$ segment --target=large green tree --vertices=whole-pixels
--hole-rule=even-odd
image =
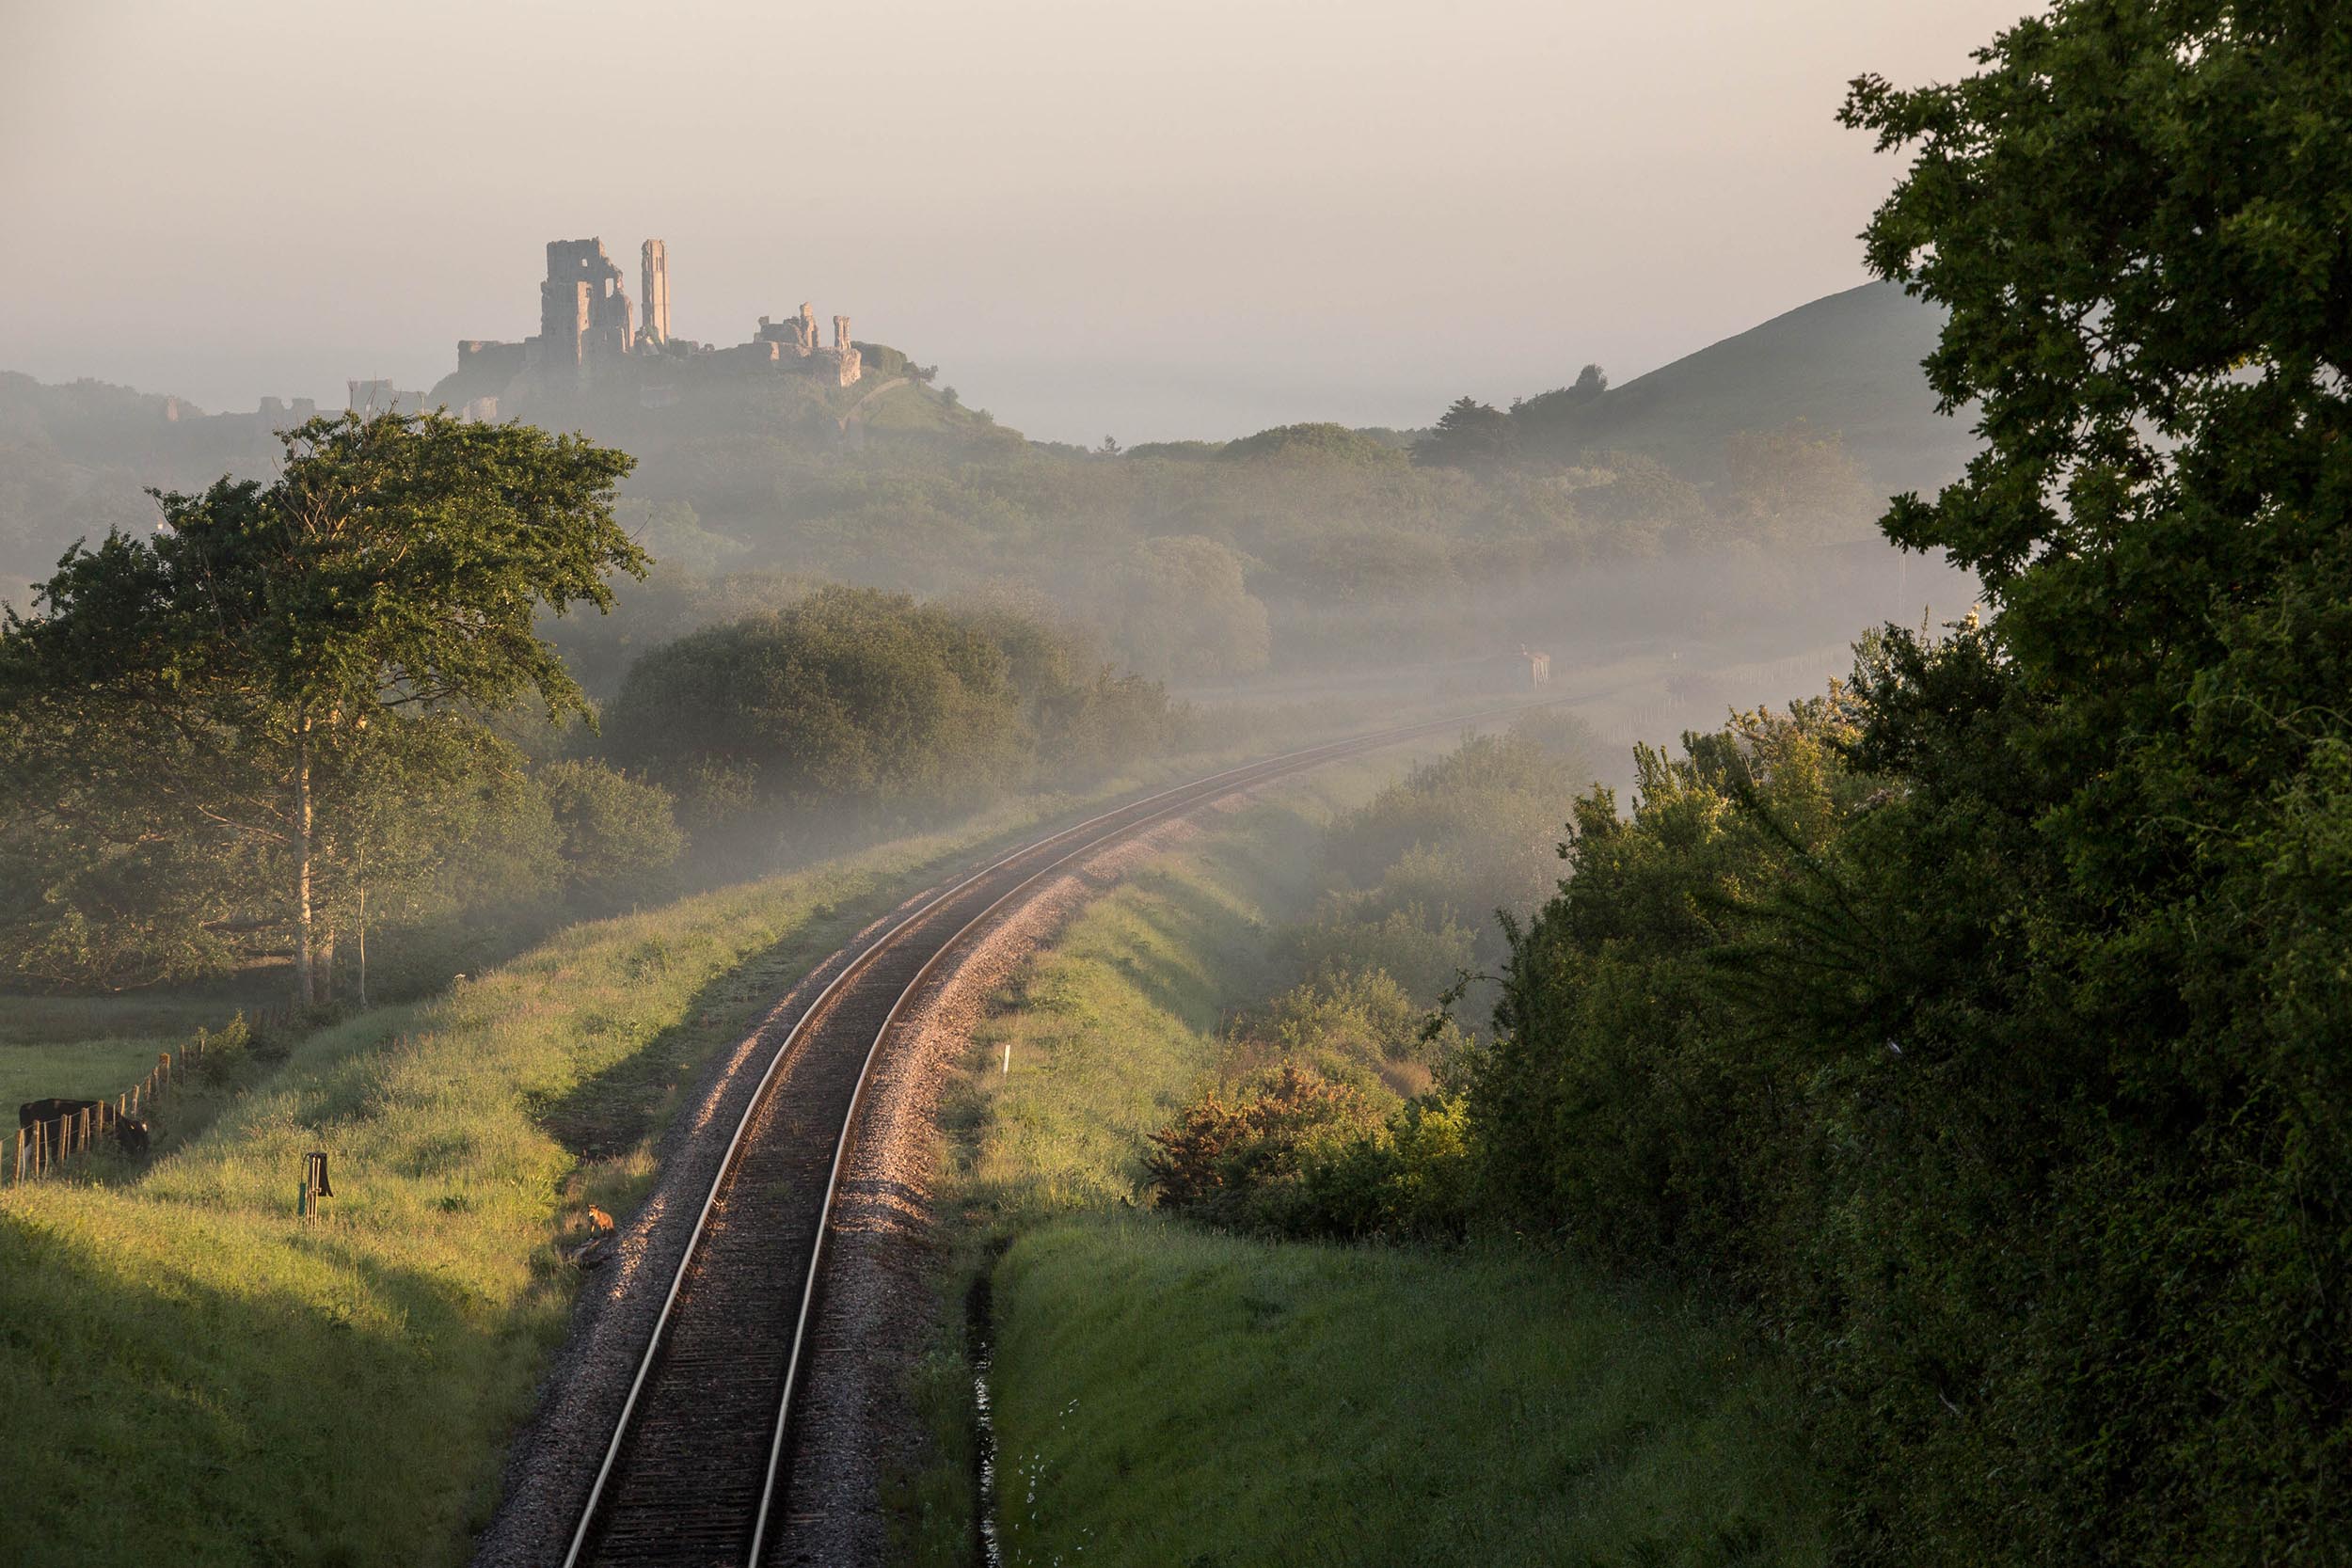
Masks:
[[[2339,5],[2229,0],[2063,0],[1998,37],[1964,80],[1914,90],[1858,81],[1845,115],[1912,162],[1865,237],[1873,265],[1950,312],[1927,374],[1949,410],[1975,409],[1985,445],[1958,483],[1893,504],[1887,532],[1979,573],[1991,613],[1936,636],[1887,630],[1864,643],[1852,692],[1824,711],[1816,769],[1760,732],[1692,738],[1687,765],[1650,766],[1630,824],[1601,800],[1579,809],[1572,881],[1515,944],[1502,1039],[1475,1097],[1493,1190],[1518,1212],[1637,1270],[1671,1262],[1738,1283],[1804,1360],[1850,1507],[1839,1539],[1859,1561],[2344,1563],[2352,1553],[2352,15]]]
[[[163,523],[151,539],[111,533],[95,550],[76,546],[39,592],[32,616],[8,613],[0,633],[0,739],[24,810],[71,813],[83,863],[111,863],[143,844],[151,859],[175,838],[200,836],[228,866],[283,860],[287,884],[256,919],[291,927],[301,997],[315,996],[321,892],[330,874],[356,873],[370,847],[386,863],[427,826],[371,809],[403,790],[450,800],[472,775],[518,763],[478,717],[532,697],[554,718],[586,711],[582,694],[533,625],[539,610],[611,605],[612,573],[643,573],[647,558],[613,521],[613,488],[632,465],[626,454],[524,426],[465,423],[440,415],[320,418],[284,435],[284,467],[273,483],[224,479],[199,494],[157,493]],[[182,942],[204,950],[204,930],[233,921],[235,902],[216,895],[178,931]],[[106,916],[75,907],[75,920],[103,926]]]
[[[1855,1191],[1845,1222],[1883,1245],[1839,1276],[1859,1356],[1850,1375],[1884,1400],[1867,1434],[1887,1481],[1870,1498],[1883,1540],[1936,1535],[1984,1555],[2073,1560],[2343,1560],[2352,1524],[2352,975],[2343,960],[2352,919],[2352,20],[2340,6],[2271,0],[2068,0],[2002,34],[1964,81],[1911,91],[1858,81],[1845,116],[1914,161],[1865,237],[1873,265],[1951,311],[1927,374],[1947,407],[1976,406],[1986,448],[1938,497],[1899,499],[1885,524],[1899,543],[1947,551],[1981,576],[1995,613],[1941,647],[1898,637],[1868,681],[1857,761],[1902,782],[1890,809],[1865,821],[1852,861],[1879,949],[1823,1010],[1876,1056],[1885,1097],[1850,1129],[1884,1180]]]

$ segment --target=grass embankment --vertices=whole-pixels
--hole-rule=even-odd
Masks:
[[[84,1176],[0,1193],[0,1406],[11,1500],[0,1518],[0,1560],[79,1563],[455,1563],[492,1510],[506,1435],[528,1409],[544,1355],[561,1337],[578,1281],[560,1250],[587,1200],[626,1212],[651,1178],[650,1146],[679,1084],[799,974],[941,863],[1033,820],[1034,801],[945,835],[905,841],[818,868],[690,898],[657,911],[575,927],[425,1006],[379,1009],[310,1036],[198,1138],[142,1171],[102,1156]],[[304,1227],[291,1213],[305,1150],[327,1149],[336,1196],[325,1223]]]
[[[1379,775],[1359,766],[1282,790],[1090,906],[1032,967],[974,1054],[948,1115],[967,1266],[1010,1241],[992,1275],[1002,1537],[1008,1563],[1252,1564],[1454,1563],[1801,1563],[1823,1558],[1822,1511],[1804,1464],[1786,1371],[1703,1302],[1606,1290],[1566,1260],[1505,1244],[1460,1251],[1263,1243],[1212,1233],[1129,1206],[1141,1189],[1140,1151],[1217,1060],[1220,1018],[1282,982],[1267,956],[1275,927],[1312,895],[1315,832],[1334,802],[1366,795]],[[968,1372],[946,1344],[926,1365],[917,1388],[941,1437],[939,1461],[904,1496],[914,1557],[941,1565],[970,1560]]]

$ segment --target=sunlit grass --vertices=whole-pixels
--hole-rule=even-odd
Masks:
[[[992,1276],[1003,1538],[1009,1564],[1655,1564],[1809,1563],[1824,1558],[1823,1505],[1806,1468],[1788,1374],[1725,1315],[1684,1295],[1642,1296],[1607,1289],[1566,1260],[1506,1243],[1456,1251],[1265,1243],[1214,1234],[1139,1208],[1144,1144],[1216,1064],[1221,1017],[1286,982],[1269,957],[1276,929],[1313,897],[1315,832],[1334,802],[1359,799],[1396,768],[1360,765],[1290,785],[1124,883],[1082,912],[1006,997],[948,1100],[949,1153],[963,1265]],[[936,1565],[970,1561],[968,1382],[957,1347],[944,1340],[917,1371],[914,1390],[937,1434],[935,1462],[899,1490],[907,1556]]]
[[[178,1054],[185,1037],[175,1035],[130,1037],[104,1037],[58,1042],[19,1043],[0,1040],[0,1116],[6,1116],[25,1101],[49,1097],[111,1099],[141,1081],[155,1065],[159,1051]]]
[[[650,1140],[697,1065],[802,972],[947,856],[1020,828],[1040,809],[1033,801],[942,835],[905,841],[827,865],[564,931],[513,961],[416,1007],[380,1008],[299,1040],[284,1066],[241,1096],[227,1088],[209,1130],[139,1171],[111,1158],[0,1196],[0,1426],[7,1433],[9,1502],[0,1513],[0,1559],[95,1564],[457,1562],[492,1509],[505,1436],[527,1411],[547,1352],[562,1336],[578,1278],[561,1254],[587,1201],[625,1211],[651,1180]],[[326,1150],[335,1195],[322,1224],[294,1218],[304,1153]]]

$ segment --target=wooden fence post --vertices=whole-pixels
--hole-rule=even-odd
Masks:
[[[13,1184],[21,1187],[25,1180],[25,1169],[27,1154],[26,1130],[21,1127],[16,1136],[12,1162]]]
[[[44,1121],[36,1121],[34,1125],[34,1175],[38,1178],[44,1174],[46,1154],[46,1129],[49,1124]]]

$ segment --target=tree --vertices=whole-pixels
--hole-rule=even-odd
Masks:
[[[1914,90],[1857,80],[1843,117],[1913,162],[1864,236],[1872,267],[1951,312],[1926,372],[1947,411],[1975,404],[1985,450],[1936,498],[1899,497],[1884,523],[1899,544],[1946,550],[1982,577],[1994,616],[1938,647],[1895,633],[1867,680],[1858,762],[1902,781],[1854,865],[1878,911],[1872,973],[1850,976],[1850,1051],[1879,1063],[1904,1115],[1865,1117],[1854,1132],[1884,1182],[1842,1222],[1883,1239],[1879,1275],[1854,1267],[1852,1342],[1876,1348],[1855,1382],[1880,1389],[1871,1443],[1893,1476],[1871,1502],[1905,1539],[1944,1538],[1975,1560],[2343,1560],[2352,1508],[2341,1481],[2352,1449],[2352,1001],[2343,934],[2352,927],[2352,35],[2340,8],[2299,0],[2064,0],[1996,38],[1963,81]],[[1886,1038],[1904,1041],[1901,1080],[1887,1069]],[[1923,1299],[1933,1323],[1901,1321]]]
[[[1509,414],[1465,395],[1454,402],[1438,420],[1430,435],[1414,444],[1411,461],[1420,466],[1472,467],[1502,461],[1514,454],[1517,437]]]
[[[1724,461],[1731,511],[1765,538],[1776,542],[1802,542],[1861,536],[1875,508],[1862,470],[1836,432],[1820,433],[1801,420],[1774,430],[1740,432],[1725,441]]]
[[[613,488],[632,465],[627,454],[519,425],[469,424],[437,414],[321,418],[284,434],[284,469],[273,483],[224,479],[199,494],[156,493],[163,525],[151,540],[111,533],[96,550],[75,547],[39,592],[35,614],[0,625],[0,699],[10,746],[40,757],[51,781],[119,800],[125,791],[55,743],[57,734],[88,727],[174,747],[177,772],[153,784],[191,816],[286,854],[299,994],[315,999],[321,893],[336,832],[359,832],[358,803],[387,789],[385,768],[404,777],[451,761],[443,737],[478,757],[485,736],[448,728],[530,694],[554,718],[587,711],[580,691],[532,624],[537,611],[612,604],[611,573],[642,573],[648,560],[613,521]]]
[[[608,715],[612,755],[689,796],[698,829],[750,809],[834,803],[920,809],[971,801],[1009,782],[1025,763],[1027,740],[1009,655],[981,626],[941,608],[874,590],[830,588],[774,612],[692,633],[650,652],[634,664]]]
[[[675,820],[669,790],[630,778],[591,760],[559,761],[539,770],[534,781],[546,798],[561,837],[559,847],[567,892],[584,902],[606,905],[619,903],[624,890],[641,899],[650,884],[658,892],[660,876],[677,860],[686,844]]]
[[[1243,674],[1263,668],[1269,656],[1270,633],[1265,607],[1247,588],[1241,561],[1229,547],[1204,536],[1180,535],[1145,540],[1117,568],[1109,590],[1115,613],[1104,631],[1147,674],[1189,677]]]

